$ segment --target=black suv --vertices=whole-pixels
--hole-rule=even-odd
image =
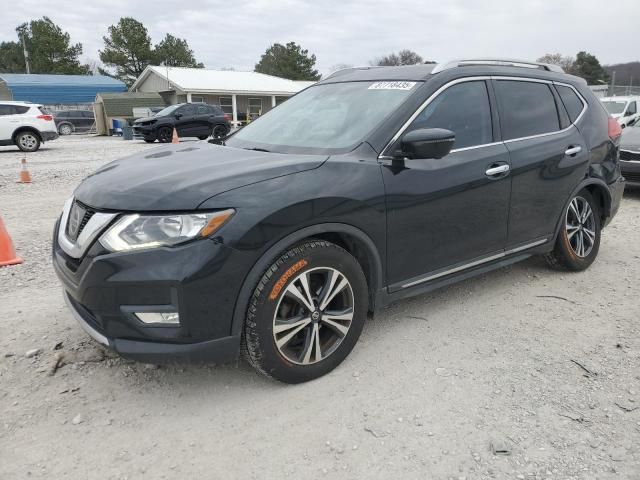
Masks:
[[[222,111],[221,107],[199,103],[187,103],[169,106],[163,109],[152,117],[140,118],[133,123],[133,131],[135,135],[142,136],[146,142],[153,143],[156,139],[163,143],[171,143],[174,127],[180,137],[196,137],[203,140],[211,136],[218,138],[226,136],[229,132],[231,127],[229,116]]]
[[[241,352],[259,372],[293,384],[319,377],[339,365],[355,345],[368,314],[393,301],[440,287],[541,253],[552,267],[577,271],[587,269],[599,251],[601,230],[617,212],[624,187],[617,158],[620,129],[582,80],[548,65],[475,59],[443,65],[345,69],[303,91],[221,142],[172,146],[112,162],[82,182],[66,204],[56,227],[52,258],[72,313],[96,340],[130,358],[152,362],[172,358],[230,360]]]
[[[94,125],[95,121],[94,112],[87,110],[65,110],[61,111],[54,111],[53,114],[57,129],[60,135],[69,135],[75,132],[89,132]]]

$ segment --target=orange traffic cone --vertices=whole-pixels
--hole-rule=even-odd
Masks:
[[[173,130],[172,142],[170,143],[176,144],[180,142],[177,132],[177,130],[175,127]]]
[[[0,216],[0,267],[19,264],[23,262],[22,258],[17,257],[12,241],[4,225],[2,218]]]
[[[32,183],[31,175],[30,174],[27,168],[27,163],[25,158],[21,159],[21,163],[20,180],[16,183]]]

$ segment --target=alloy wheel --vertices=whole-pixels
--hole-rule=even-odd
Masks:
[[[350,283],[344,275],[336,269],[327,267],[319,267],[304,272],[296,277],[282,293],[273,318],[273,336],[277,349],[284,358],[295,364],[306,365],[317,363],[331,355],[339,346],[347,335],[351,326],[354,314],[354,294]]]
[[[567,210],[566,217],[566,235],[572,250],[578,257],[583,258],[587,257],[591,252],[594,246],[596,238],[596,223],[594,213],[588,201],[581,196],[577,196],[571,202]]]
[[[20,146],[24,148],[26,150],[33,150],[36,146],[38,141],[36,137],[32,134],[23,134],[20,138],[19,140]]]
[[[65,124],[60,127],[60,134],[63,135],[70,135],[72,132],[72,127],[69,125]]]

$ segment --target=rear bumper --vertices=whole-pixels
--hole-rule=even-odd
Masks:
[[[43,142],[49,141],[57,139],[59,135],[57,131],[42,131],[44,132],[40,132],[42,139]]]

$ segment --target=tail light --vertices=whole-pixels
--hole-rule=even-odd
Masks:
[[[52,115],[44,114],[42,115],[38,115],[37,118],[42,120],[49,121],[53,121],[53,117]]]
[[[609,136],[611,140],[615,140],[620,137],[622,133],[622,129],[617,120],[611,117],[609,117],[608,122],[608,136]]]
[[[229,115],[225,113],[224,116],[225,121],[230,121],[231,119]]]

